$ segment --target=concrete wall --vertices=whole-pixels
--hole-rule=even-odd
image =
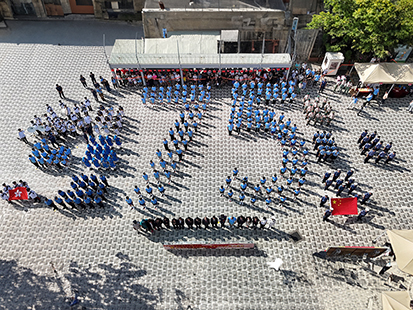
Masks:
[[[95,18],[101,19],[106,18],[104,19],[108,19],[107,14],[105,15],[102,9],[104,8],[104,6],[103,1],[99,0],[93,0],[94,14]]]
[[[68,14],[72,13],[72,11],[70,5],[69,0],[60,0],[62,8],[64,14]]]
[[[317,10],[319,0],[290,0],[289,7],[293,15],[304,15],[308,13],[306,12],[318,13]]]
[[[140,13],[144,7],[145,3],[145,0],[133,0],[134,10],[136,13]]]
[[[316,40],[318,32],[318,30],[311,29],[307,30],[308,29],[299,29],[297,31],[296,44],[297,44],[296,51],[296,62],[300,62],[305,61],[309,58],[313,48],[315,40]]]
[[[238,30],[242,31],[269,32],[274,33],[284,30],[285,14],[283,11],[275,10],[232,10],[228,9],[186,10],[170,9],[172,10],[148,9],[143,9],[142,15],[145,37],[152,38],[162,37],[162,28],[166,28],[169,31],[180,31],[189,30],[193,31],[212,30]]]
[[[37,17],[39,17],[43,18],[47,16],[45,8],[42,1],[40,0],[32,0],[32,3],[34,7],[36,14]]]

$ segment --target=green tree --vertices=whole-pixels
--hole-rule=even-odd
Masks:
[[[372,53],[377,56],[383,58],[393,51],[399,44],[406,45],[413,45],[413,0],[324,0],[325,11],[313,16],[312,21],[306,26],[310,29],[316,29],[321,28],[332,38],[331,51],[342,51],[349,48],[362,53]]]

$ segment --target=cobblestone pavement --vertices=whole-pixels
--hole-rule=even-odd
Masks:
[[[342,153],[334,164],[315,163],[312,150],[309,159],[309,177],[297,202],[292,201],[292,191],[288,190],[289,201],[283,208],[274,203],[267,212],[262,200],[254,206],[229,201],[218,194],[218,188],[236,165],[242,176],[246,175],[255,183],[263,174],[268,178],[280,169],[281,151],[273,140],[263,135],[228,136],[226,126],[230,110],[230,89],[213,90],[213,102],[180,168],[179,173],[167,187],[159,209],[131,210],[124,201],[125,194],[134,198],[133,185],[143,186],[142,172],[150,173],[149,160],[155,159],[155,151],[178,116],[179,107],[173,106],[142,107],[138,92],[124,90],[109,97],[108,104],[124,106],[127,117],[122,136],[125,148],[119,154],[121,161],[117,171],[108,173],[109,200],[105,209],[81,214],[64,211],[54,212],[43,204],[16,203],[11,205],[0,201],[0,304],[3,309],[64,309],[75,292],[79,294],[82,306],[88,309],[188,309],[303,309],[380,309],[380,291],[411,286],[411,279],[406,277],[404,282],[388,282],[376,273],[385,262],[376,260],[374,268],[364,261],[342,260],[326,260],[316,254],[330,246],[371,246],[373,239],[384,233],[386,229],[410,229],[412,217],[409,208],[413,197],[411,186],[413,180],[411,146],[413,115],[405,111],[410,98],[390,99],[380,109],[374,102],[357,117],[355,110],[346,110],[349,98],[332,92],[332,82],[323,95],[329,97],[337,117],[330,128]],[[59,189],[68,189],[71,173],[89,172],[79,163],[74,163],[67,171],[59,173],[44,173],[28,162],[29,147],[17,140],[17,128],[27,128],[33,114],[44,114],[46,102],[59,111],[56,82],[63,86],[68,102],[80,100],[91,94],[81,86],[78,76],[92,71],[98,76],[111,77],[102,47],[82,44],[62,45],[32,43],[14,44],[0,39],[0,105],[1,109],[0,136],[0,167],[1,183],[24,179],[39,195],[52,198]],[[351,217],[335,217],[330,224],[322,222],[323,209],[317,206],[324,192],[320,182],[325,169],[354,169],[360,192],[373,191],[371,210],[364,223],[354,223]],[[229,215],[275,216],[277,223],[274,230],[228,230],[162,231],[146,237],[132,230],[132,220],[158,216],[210,216],[222,213]],[[376,130],[385,142],[392,141],[398,158],[389,165],[364,164],[355,141],[363,129]],[[255,242],[255,250],[206,250],[168,252],[163,249],[162,243],[187,241],[212,242]],[[298,125],[299,136],[305,138],[309,144],[315,127],[306,127],[300,101],[290,107],[274,107],[278,115],[282,111]],[[80,139],[71,142],[76,157],[81,156],[87,145]],[[268,268],[267,263],[278,258],[284,261],[280,272]],[[297,230],[304,238],[295,244],[288,235]],[[389,271],[402,275],[395,266]],[[386,238],[382,237],[377,244],[383,244]]]

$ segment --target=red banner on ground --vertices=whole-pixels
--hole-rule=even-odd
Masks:
[[[331,198],[331,207],[333,208],[332,215],[356,215],[358,214],[357,203],[357,198],[353,198],[352,197],[348,198]]]
[[[168,250],[179,249],[181,250],[186,249],[249,249],[254,248],[254,244],[252,243],[232,243],[230,244],[164,244],[163,247]]]
[[[17,187],[17,188],[9,190],[9,200],[26,200],[28,199],[28,195],[27,191],[25,187]]]

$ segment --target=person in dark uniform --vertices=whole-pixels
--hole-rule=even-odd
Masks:
[[[332,213],[330,209],[327,209],[324,214],[323,219],[323,221],[327,221],[328,217],[329,217],[333,214]]]
[[[154,222],[154,226],[155,230],[160,230],[162,229],[161,224],[162,226],[162,219],[160,218],[156,218]]]
[[[337,196],[341,196],[341,194],[344,190],[346,187],[343,185],[339,185],[338,190],[336,194]]]
[[[359,214],[357,218],[357,220],[358,222],[363,220],[363,219],[367,214],[369,212],[369,208],[365,208],[367,209],[362,210]]]
[[[361,151],[360,155],[366,155],[364,154],[368,151],[372,148],[372,145],[369,143],[366,143],[363,147],[362,151]]]
[[[243,228],[243,226],[242,226],[246,221],[245,217],[241,215],[241,217],[240,215],[237,219],[238,228]]]
[[[179,217],[178,220],[178,228],[180,229],[184,229],[184,219],[181,217]]]
[[[386,164],[394,159],[396,155],[396,152],[391,152],[393,153],[390,153],[387,157],[385,161],[385,165]]]
[[[340,185],[344,184],[343,183],[343,180],[339,179],[336,181],[335,187],[334,185],[334,189],[338,189]]]
[[[320,207],[324,206],[325,204],[329,200],[329,196],[326,195],[322,197],[320,203]]]
[[[341,173],[341,171],[339,168],[335,173],[334,171],[333,178],[333,182],[337,180]]]
[[[346,188],[350,188],[350,187],[355,181],[356,180],[352,178],[348,180],[346,184],[345,183]]]
[[[361,141],[359,144],[359,149],[362,149],[364,145],[370,141],[370,136],[368,135],[366,135]]]
[[[372,158],[373,158],[376,152],[373,150],[371,150],[367,155],[364,160],[364,163],[366,163]]]
[[[360,143],[364,137],[368,134],[368,131],[366,130],[363,132],[362,132],[357,142],[359,145]]]
[[[326,190],[332,185],[333,181],[331,180],[327,180],[325,185],[324,190]]]
[[[205,227],[205,229],[209,228],[210,222],[209,218],[205,216],[202,221],[202,223]]]
[[[178,229],[178,220],[174,218],[172,220],[172,224],[174,229]]]
[[[163,225],[164,223],[165,228],[169,229],[170,227],[170,221],[168,217],[167,219],[166,215],[163,220]]]
[[[252,220],[252,226],[255,230],[257,228],[259,221],[258,217],[256,216],[254,216]]]
[[[198,217],[196,217],[194,221],[194,223],[197,229],[200,229],[201,227],[201,219]]]
[[[354,184],[351,184],[348,190],[348,194],[351,194],[357,187],[357,183],[352,183]]]
[[[211,224],[213,228],[217,228],[218,222],[218,218],[214,215],[211,219]]]
[[[221,228],[224,228],[225,227],[226,217],[224,214],[221,214],[219,218],[219,221],[221,225]]]
[[[148,223],[149,228],[151,231],[153,233],[155,229],[155,224],[153,219],[148,219],[147,223]]]
[[[350,169],[352,170],[349,170],[346,174],[346,176],[344,180],[346,181],[354,174],[354,170]]]
[[[331,172],[329,171],[327,171],[324,176],[322,182],[323,183],[325,183],[330,176],[331,176]]]
[[[191,217],[187,217],[185,220],[185,222],[188,227],[188,229],[193,229],[193,226],[194,222],[192,218]]]

